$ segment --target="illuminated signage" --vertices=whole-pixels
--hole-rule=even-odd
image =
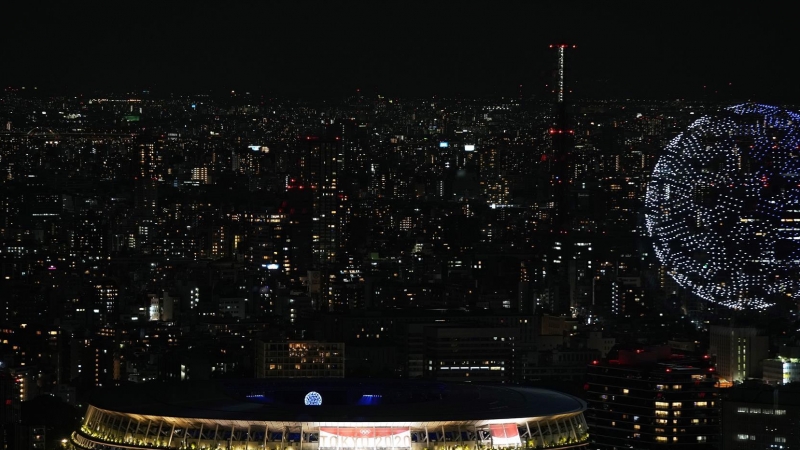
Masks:
[[[320,427],[318,450],[329,449],[365,449],[386,448],[400,448],[407,449],[411,448],[410,428],[372,427]]]
[[[449,142],[443,141],[439,143],[439,147],[442,148],[448,148],[449,146]]]
[[[494,447],[499,446],[519,446],[521,443],[519,432],[516,423],[507,423],[505,424],[491,424],[489,425],[492,438],[492,443]]]
[[[475,149],[475,145],[470,144],[466,144],[464,147],[464,150],[467,151],[474,151]]]
[[[259,151],[261,150],[261,146],[259,145],[249,145],[248,148],[253,151]]]
[[[322,398],[320,394],[314,391],[310,391],[312,392],[307,393],[304,399],[304,404],[307,406],[320,406],[322,403]]]

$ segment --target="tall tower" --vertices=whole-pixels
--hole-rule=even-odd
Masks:
[[[576,45],[559,44],[549,45],[557,50],[556,88],[554,92],[556,96],[553,113],[553,125],[548,131],[551,138],[551,151],[547,159],[549,163],[550,181],[552,188],[553,201],[556,207],[552,221],[552,231],[564,234],[570,227],[568,217],[570,210],[569,206],[568,191],[570,179],[570,159],[574,146],[574,134],[569,115],[569,107],[566,97],[568,93],[565,82],[565,51],[570,48],[575,49]]]
[[[546,260],[544,294],[539,302],[545,304],[554,314],[568,314],[573,305],[570,278],[571,271],[569,265],[573,263],[571,255],[573,248],[570,233],[571,229],[570,212],[571,208],[569,191],[571,154],[574,147],[574,132],[570,123],[565,76],[565,54],[567,49],[575,49],[576,45],[554,44],[549,46],[557,51],[556,77],[554,94],[553,117],[548,133],[551,140],[549,148],[543,159],[547,162],[549,223],[548,236],[542,241],[547,243],[547,248],[543,249],[546,254]]]

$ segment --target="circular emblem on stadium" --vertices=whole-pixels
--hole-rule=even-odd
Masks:
[[[311,391],[305,395],[304,401],[305,405],[310,406],[318,406],[322,404],[322,398],[320,394],[314,391]]]

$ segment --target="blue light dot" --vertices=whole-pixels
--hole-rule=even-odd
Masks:
[[[310,391],[312,392],[307,393],[304,400],[305,405],[310,406],[320,406],[322,403],[322,398],[320,394],[314,391]]]

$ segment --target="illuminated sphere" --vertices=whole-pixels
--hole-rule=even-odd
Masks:
[[[741,104],[698,119],[666,146],[654,169],[646,197],[646,225],[654,244],[655,254],[677,283],[705,300],[737,309],[748,308],[762,309],[793,298],[800,283],[800,150],[800,114],[780,108],[756,104]]]
[[[322,403],[322,397],[318,392],[312,391],[306,394],[304,400],[304,404],[308,406],[320,406]]]

